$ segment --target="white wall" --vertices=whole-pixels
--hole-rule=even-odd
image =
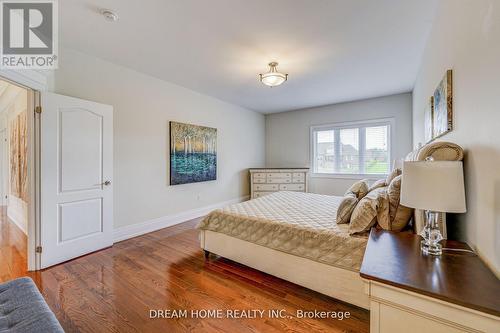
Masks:
[[[468,213],[460,215],[454,225],[447,225],[456,236],[464,239],[475,248],[483,258],[498,274],[500,269],[500,141],[498,135],[500,128],[500,2],[496,0],[441,0],[436,19],[428,41],[415,87],[413,104],[414,146],[423,141],[424,133],[423,113],[426,102],[447,69],[453,69],[453,96],[454,130],[438,140],[455,142],[467,150],[464,162]]]
[[[9,85],[0,102],[0,128],[5,131],[7,142],[4,148],[7,152],[6,165],[0,166],[6,168],[2,171],[7,173],[5,178],[9,184],[10,180],[10,127],[11,121],[19,115],[19,114],[27,109],[27,92],[26,90],[13,85]],[[28,204],[20,198],[15,196],[10,193],[10,187],[8,183],[7,187],[8,199],[7,214],[10,220],[14,222],[26,235],[27,233],[28,209]]]
[[[287,112],[271,114],[266,116],[266,163],[268,167],[310,167],[310,126],[342,122],[376,119],[393,117],[395,121],[394,135],[393,159],[403,158],[411,149],[411,137],[412,121],[411,110],[412,98],[411,93],[401,94],[364,100]],[[311,178],[309,191],[316,193],[338,195],[343,195],[346,190],[354,181],[353,179]]]
[[[247,167],[263,167],[265,160],[265,121],[263,115],[218,100],[120,66],[67,49],[62,49],[59,59],[59,69],[55,71],[53,86],[57,93],[114,105],[114,194],[115,228],[131,225],[242,197],[249,194],[248,175]],[[168,124],[170,120],[218,128],[218,173],[216,181],[183,185],[169,186],[169,165]]]

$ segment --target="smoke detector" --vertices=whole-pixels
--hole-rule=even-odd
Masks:
[[[107,21],[114,22],[118,21],[118,17],[117,13],[112,10],[106,9],[102,9],[100,12],[104,17]]]

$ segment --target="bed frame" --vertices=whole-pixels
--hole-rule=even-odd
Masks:
[[[269,274],[329,296],[369,310],[369,301],[368,294],[365,290],[367,285],[357,272],[325,264],[269,248],[216,232],[207,230],[200,230],[200,238],[201,246],[204,250],[206,260],[210,252]]]

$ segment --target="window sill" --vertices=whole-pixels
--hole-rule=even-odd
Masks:
[[[320,178],[339,179],[360,180],[365,179],[374,180],[383,179],[387,177],[387,174],[338,174],[316,173],[311,173],[311,178]]]

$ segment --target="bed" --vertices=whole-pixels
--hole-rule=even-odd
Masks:
[[[212,212],[199,224],[201,247],[205,250],[205,254],[213,253],[324,294],[369,310],[369,302],[367,288],[359,274],[369,234],[359,235],[349,235],[349,224],[336,224],[337,210],[343,197],[297,192],[277,192],[262,197],[226,207]],[[433,142],[416,149],[405,158],[410,161],[422,161],[430,157],[434,160],[463,160],[463,151],[461,147],[449,142]],[[423,227],[423,211],[415,210],[413,217],[413,229],[419,234]],[[439,218],[440,228],[446,233],[443,213]]]
[[[350,236],[348,232],[348,224],[337,225],[335,221],[337,209],[342,197],[296,192],[283,191],[223,208],[211,213],[199,224],[201,245],[204,250],[232,260],[319,292],[367,309],[369,305],[368,297],[364,291],[364,284],[359,275],[359,270],[363,257],[367,241],[367,235],[358,235]]]

